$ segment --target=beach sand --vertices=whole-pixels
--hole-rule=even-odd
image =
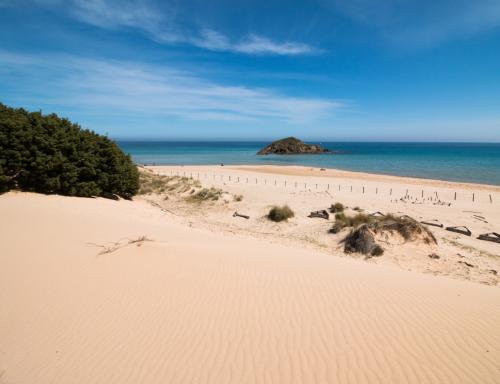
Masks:
[[[499,244],[478,241],[475,235],[499,228],[498,188],[463,185],[410,183],[403,179],[326,175],[318,169],[311,175],[284,170],[228,167],[163,167],[154,169],[162,173],[200,173],[201,184],[219,186],[227,192],[217,203],[189,204],[174,198],[163,200],[149,194],[130,201],[76,198],[12,192],[0,196],[0,383],[398,383],[498,383],[500,379],[500,294],[495,275],[486,270],[498,264]],[[335,235],[324,234],[331,222],[305,217],[309,210],[320,209],[337,200],[372,211],[398,211],[417,216],[437,218],[448,224],[467,224],[475,234],[470,238],[435,228],[438,244],[432,250],[442,255],[438,261],[426,257],[429,250],[420,244],[388,244],[385,256],[368,260],[344,255]],[[413,197],[422,186],[427,194],[437,191],[442,202],[457,191],[459,198],[449,206],[396,201],[409,188]],[[263,217],[271,204],[289,203],[297,215],[287,223],[271,224]],[[341,191],[325,190],[320,187],[325,183],[342,184]],[[231,217],[235,209],[251,216],[249,220]],[[463,259],[476,266],[470,268],[457,263]],[[293,183],[311,184],[302,190]],[[469,201],[470,193],[477,193],[475,202]],[[486,222],[475,220],[473,215],[484,217]],[[230,198],[242,193],[243,201]],[[464,257],[454,255],[459,248]],[[278,184],[286,179],[287,187]]]
[[[328,208],[334,202],[340,202],[347,206],[346,215],[354,215],[360,212],[367,214],[378,212],[409,216],[419,221],[438,221],[444,228],[429,227],[438,242],[437,246],[406,242],[401,238],[382,239],[382,244],[386,251],[383,257],[371,258],[368,262],[397,266],[403,269],[496,285],[500,283],[500,244],[476,239],[480,233],[500,232],[500,187],[492,186],[359,173],[318,168],[271,166],[202,166],[166,167],[147,167],[160,174],[193,177],[205,186],[213,186],[227,192],[219,204],[205,205],[201,208],[174,198],[165,199],[147,195],[140,198],[163,207],[173,214],[171,220],[219,233],[237,233],[281,244],[294,244],[346,258],[341,241],[346,235],[347,231],[334,235],[327,233],[335,221],[334,215],[328,220],[308,218],[309,212]],[[288,223],[275,224],[265,218],[271,206],[287,204],[297,213]],[[472,233],[471,237],[444,230],[449,226],[466,226]],[[251,216],[249,220],[232,217],[235,211]],[[430,259],[430,254],[437,254],[440,259]],[[242,196],[242,201],[236,202],[233,196]],[[365,257],[360,255],[351,254],[346,257]]]

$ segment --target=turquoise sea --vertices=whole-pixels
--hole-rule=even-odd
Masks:
[[[233,141],[199,142],[149,141],[117,141],[122,149],[131,155],[136,162],[142,164],[171,165],[180,165],[247,164],[298,165],[404,176],[500,185],[500,143],[407,143],[357,142],[323,142],[320,144],[336,152],[333,154],[309,155],[279,155],[257,156],[256,152],[270,142],[239,142]]]

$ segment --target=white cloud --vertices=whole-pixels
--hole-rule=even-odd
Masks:
[[[224,85],[198,77],[191,73],[170,68],[131,62],[105,61],[58,55],[34,56],[0,52],[0,62],[3,69],[11,74],[12,82],[9,87],[14,87],[16,94],[22,94],[32,102],[38,90],[43,90],[38,104],[61,106],[65,109],[86,110],[96,113],[152,117],[170,117],[183,120],[212,121],[236,121],[297,124],[303,124],[321,120],[329,116],[343,105],[339,101],[317,98],[296,97],[282,94],[271,89]],[[26,81],[26,90],[22,89],[18,79]]]
[[[178,24],[176,18],[176,10],[165,3],[160,11],[146,0],[69,0],[65,3],[60,0],[33,0],[42,5],[47,6],[59,1],[59,8],[63,4],[70,15],[81,21],[101,28],[110,29],[130,28],[140,31],[153,40],[163,44],[186,44],[213,51],[230,52],[253,55],[299,55],[319,53],[318,49],[304,43],[289,41],[282,42],[274,41],[269,38],[251,34],[239,40],[231,39],[222,33],[209,28],[204,28],[195,32],[183,30]]]

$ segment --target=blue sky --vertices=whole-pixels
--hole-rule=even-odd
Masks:
[[[304,139],[386,141],[500,141],[500,0],[441,0],[427,1],[405,0],[315,0],[305,1],[189,0],[167,1],[139,0],[0,0],[0,101],[11,106],[59,113],[86,127],[115,138],[215,139],[267,139],[295,135]]]

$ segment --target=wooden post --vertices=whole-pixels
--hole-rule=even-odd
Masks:
[[[341,188],[340,183],[338,187],[338,188],[340,192]]]
[[[315,187],[317,190],[318,185],[317,183]]]
[[[473,193],[472,198],[473,203],[475,200],[475,193]]]
[[[353,190],[353,188],[351,184],[351,193]]]
[[[455,190],[454,196],[454,200],[456,200],[457,196],[457,192]]]
[[[257,178],[255,179],[256,185],[258,183]]]
[[[392,195],[392,187],[390,190],[390,195]]]
[[[327,190],[329,190],[329,182],[327,185]]]
[[[286,187],[287,183],[286,179],[284,182],[284,186]]]
[[[490,199],[490,203],[492,203],[492,197],[490,193],[489,197]]]
[[[424,195],[424,191],[422,188],[421,195],[422,199]]]
[[[376,194],[378,194],[378,186],[376,189]]]
[[[365,191],[365,187],[363,185],[363,195]]]

